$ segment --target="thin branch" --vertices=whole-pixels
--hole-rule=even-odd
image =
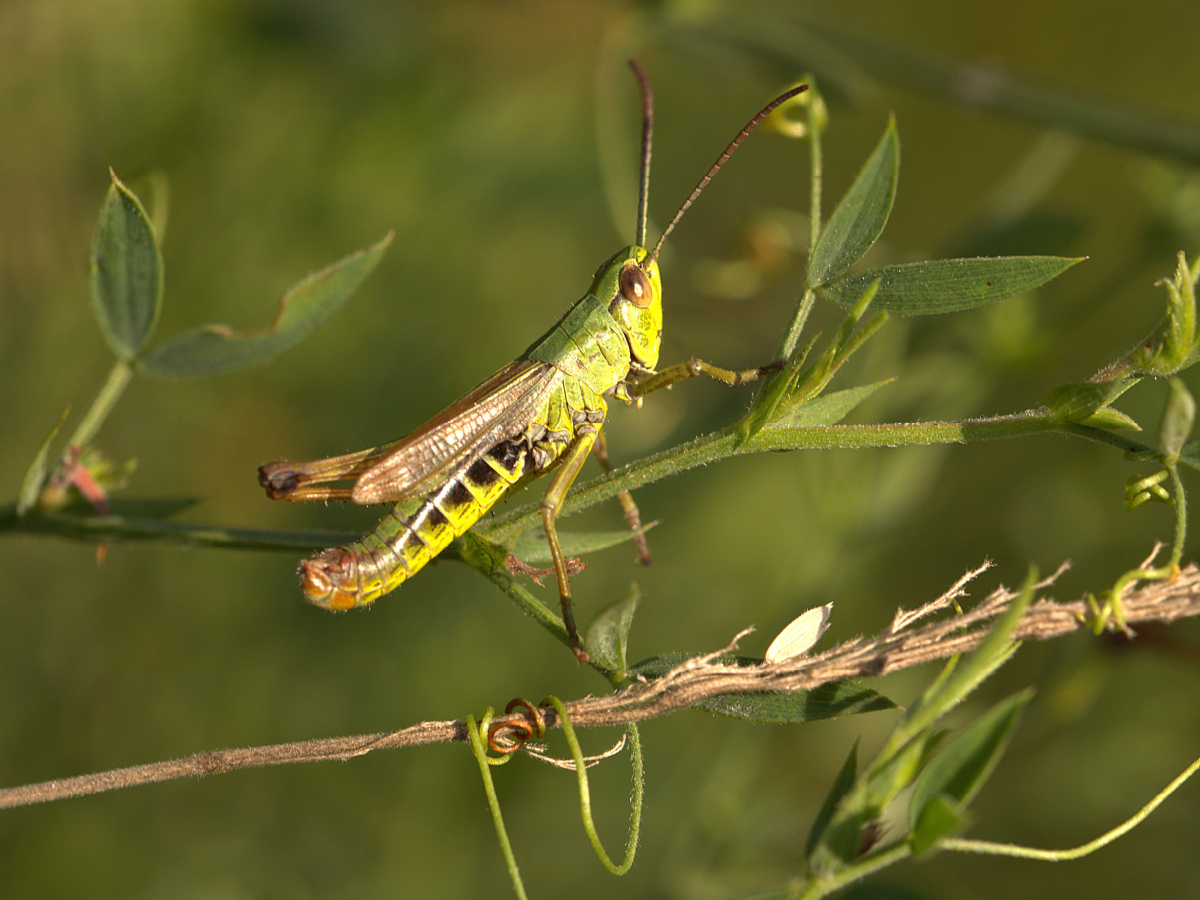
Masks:
[[[692,659],[653,680],[640,682],[609,696],[589,697],[566,704],[567,714],[575,728],[625,724],[667,714],[709,698],[730,693],[800,691],[847,679],[883,676],[898,670],[971,651],[984,639],[992,621],[1006,610],[1016,594],[1000,587],[965,614],[909,630],[892,625],[873,638],[856,638],[819,655],[788,658],[780,663],[745,666],[726,664],[719,659],[729,648]],[[9,808],[133,786],[247,768],[326,760],[346,760],[377,750],[468,740],[464,721],[424,722],[398,731],[202,753],[180,760],[160,762],[0,790],[0,808]],[[1172,580],[1152,583],[1122,598],[1126,623],[1165,622],[1200,615],[1200,569],[1191,564]],[[1014,631],[1014,640],[1048,640],[1085,628],[1089,609],[1087,598],[1062,604],[1044,598],[1031,606]],[[560,726],[553,708],[543,711],[547,727]],[[520,713],[495,719],[493,724],[522,721]],[[1041,584],[1049,585],[1061,570]],[[897,621],[912,623],[912,616]]]

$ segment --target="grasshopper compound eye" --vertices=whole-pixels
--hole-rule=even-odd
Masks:
[[[652,301],[653,289],[648,276],[637,264],[631,261],[624,266],[619,277],[619,289],[622,297],[640,308],[646,308],[650,306]]]

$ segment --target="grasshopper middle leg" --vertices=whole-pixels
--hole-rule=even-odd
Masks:
[[[651,564],[652,560],[642,528],[639,510],[629,491],[622,491],[616,496],[623,510],[626,521],[633,534],[633,540],[638,553],[637,561],[640,565],[647,566]],[[613,468],[608,458],[606,440],[602,430],[597,436],[597,440],[593,449],[599,463],[606,473],[612,472]]]

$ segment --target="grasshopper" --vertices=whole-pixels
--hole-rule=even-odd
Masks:
[[[662,329],[662,294],[657,258],[663,243],[701,191],[747,136],[770,112],[808,86],[793,88],[764,107],[726,147],[649,251],[644,249],[654,100],[644,71],[631,61],[643,99],[642,154],[636,244],[622,249],[599,268],[587,293],[522,355],[407,436],[377,448],[309,462],[274,462],[259,467],[259,481],[272,500],[349,500],[361,504],[396,503],[371,534],[347,546],[325,550],[301,564],[302,589],[307,601],[335,611],[365,605],[398,587],[467,530],[505,495],[529,480],[554,471],[540,508],[554,569],[532,570],[510,556],[510,569],[535,576],[555,573],[568,641],[578,661],[588,661],[574,622],[569,576],[582,568],[563,554],[555,524],[569,489],[592,451],[606,470],[610,469],[602,433],[609,396],[628,402],[681,380],[703,374],[734,386],[756,379],[772,366],[736,372],[695,359],[656,372]],[[637,507],[628,493],[618,495],[644,564],[649,562]],[[400,508],[417,500],[420,505],[406,517]]]

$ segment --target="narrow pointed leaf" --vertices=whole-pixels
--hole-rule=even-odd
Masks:
[[[142,371],[151,377],[174,378],[208,375],[230,371],[266,360],[292,347],[316,329],[343,304],[377,265],[394,235],[390,233],[375,245],[356,252],[321,271],[308,276],[290,289],[281,300],[275,320],[269,327],[256,331],[238,332],[224,325],[209,325],[186,332],[155,348],[140,360]]]
[[[809,691],[744,693],[732,693],[709,698],[695,704],[694,708],[730,717],[766,724],[790,724],[895,708],[895,704],[882,694],[851,681],[829,683]],[[631,667],[631,674],[649,679],[660,677],[672,668],[682,664],[697,654],[669,653],[643,660]],[[721,657],[716,661],[728,665],[758,665],[762,660],[730,655]]]
[[[962,806],[945,795],[937,795],[923,808],[918,821],[913,828],[910,837],[910,844],[914,857],[922,855],[941,838],[964,828],[967,822],[967,816]]]
[[[814,248],[807,278],[808,287],[815,287],[838,278],[863,256],[880,236],[889,216],[895,196],[899,163],[899,142],[894,118],[891,118],[882,138],[848,192],[840,202],[822,232]]]
[[[90,280],[93,309],[108,343],[116,355],[127,362],[135,358],[154,327],[161,307],[162,291],[162,262],[152,225],[139,200],[110,170],[113,183],[104,200],[92,247]]]
[[[895,704],[883,695],[853,682],[832,683],[807,691],[722,694],[697,703],[694,708],[729,717],[764,724],[793,724],[897,708]]]
[[[70,411],[69,406],[63,413],[57,423],[52,427],[43,440],[21,483],[15,508],[18,517],[22,516],[36,504],[43,484],[46,478],[48,453],[50,445],[65,421]]]
[[[1179,461],[1200,471],[1200,438],[1194,438],[1184,443],[1181,449]]]
[[[1196,407],[1195,400],[1181,379],[1172,376],[1168,383],[1169,390],[1167,402],[1160,425],[1159,434],[1159,445],[1166,457],[1178,456],[1192,429],[1195,417]]]
[[[857,772],[857,752],[858,746],[856,741],[828,793],[812,825],[806,842],[805,853],[806,857],[811,856],[824,834],[839,803],[855,783]]]
[[[783,429],[827,426],[838,423],[855,408],[880,388],[892,382],[894,377],[876,382],[819,396],[798,406],[769,424],[767,428],[772,430]]]
[[[862,812],[865,820],[876,818],[890,805],[900,793],[909,787],[917,780],[930,757],[941,743],[947,732],[939,729],[921,732],[891,757],[884,759],[876,758],[866,772],[866,789],[863,795],[864,806]]]
[[[917,783],[909,807],[910,827],[916,827],[928,805],[939,796],[949,797],[960,809],[965,809],[991,773],[1003,752],[1032,693],[1026,689],[1002,701],[965,729],[948,740],[929,762]]]
[[[586,632],[584,642],[593,663],[611,672],[618,672],[626,668],[628,639],[633,617],[640,599],[640,592],[635,585],[625,598],[601,611],[592,622]]]
[[[637,535],[629,529],[624,530],[603,532],[560,532],[559,537],[564,554],[569,557],[579,557],[630,541]],[[551,563],[552,557],[544,532],[539,528],[524,531],[517,539],[512,549],[513,554],[526,563],[540,565]],[[650,523],[639,532],[643,534],[655,523]],[[485,529],[480,529],[484,535],[490,538],[493,536]]]
[[[940,260],[882,267],[855,272],[823,287],[822,291],[826,297],[845,308],[850,308],[870,283],[878,278],[882,281],[872,306],[900,315],[929,315],[966,310],[1012,297],[1040,287],[1082,259],[1042,256],[1025,256]]]
[[[1104,408],[1098,410],[1091,416],[1084,420],[1081,424],[1104,429],[1119,429],[1135,431],[1142,431],[1141,426],[1127,414],[1112,408]]]

